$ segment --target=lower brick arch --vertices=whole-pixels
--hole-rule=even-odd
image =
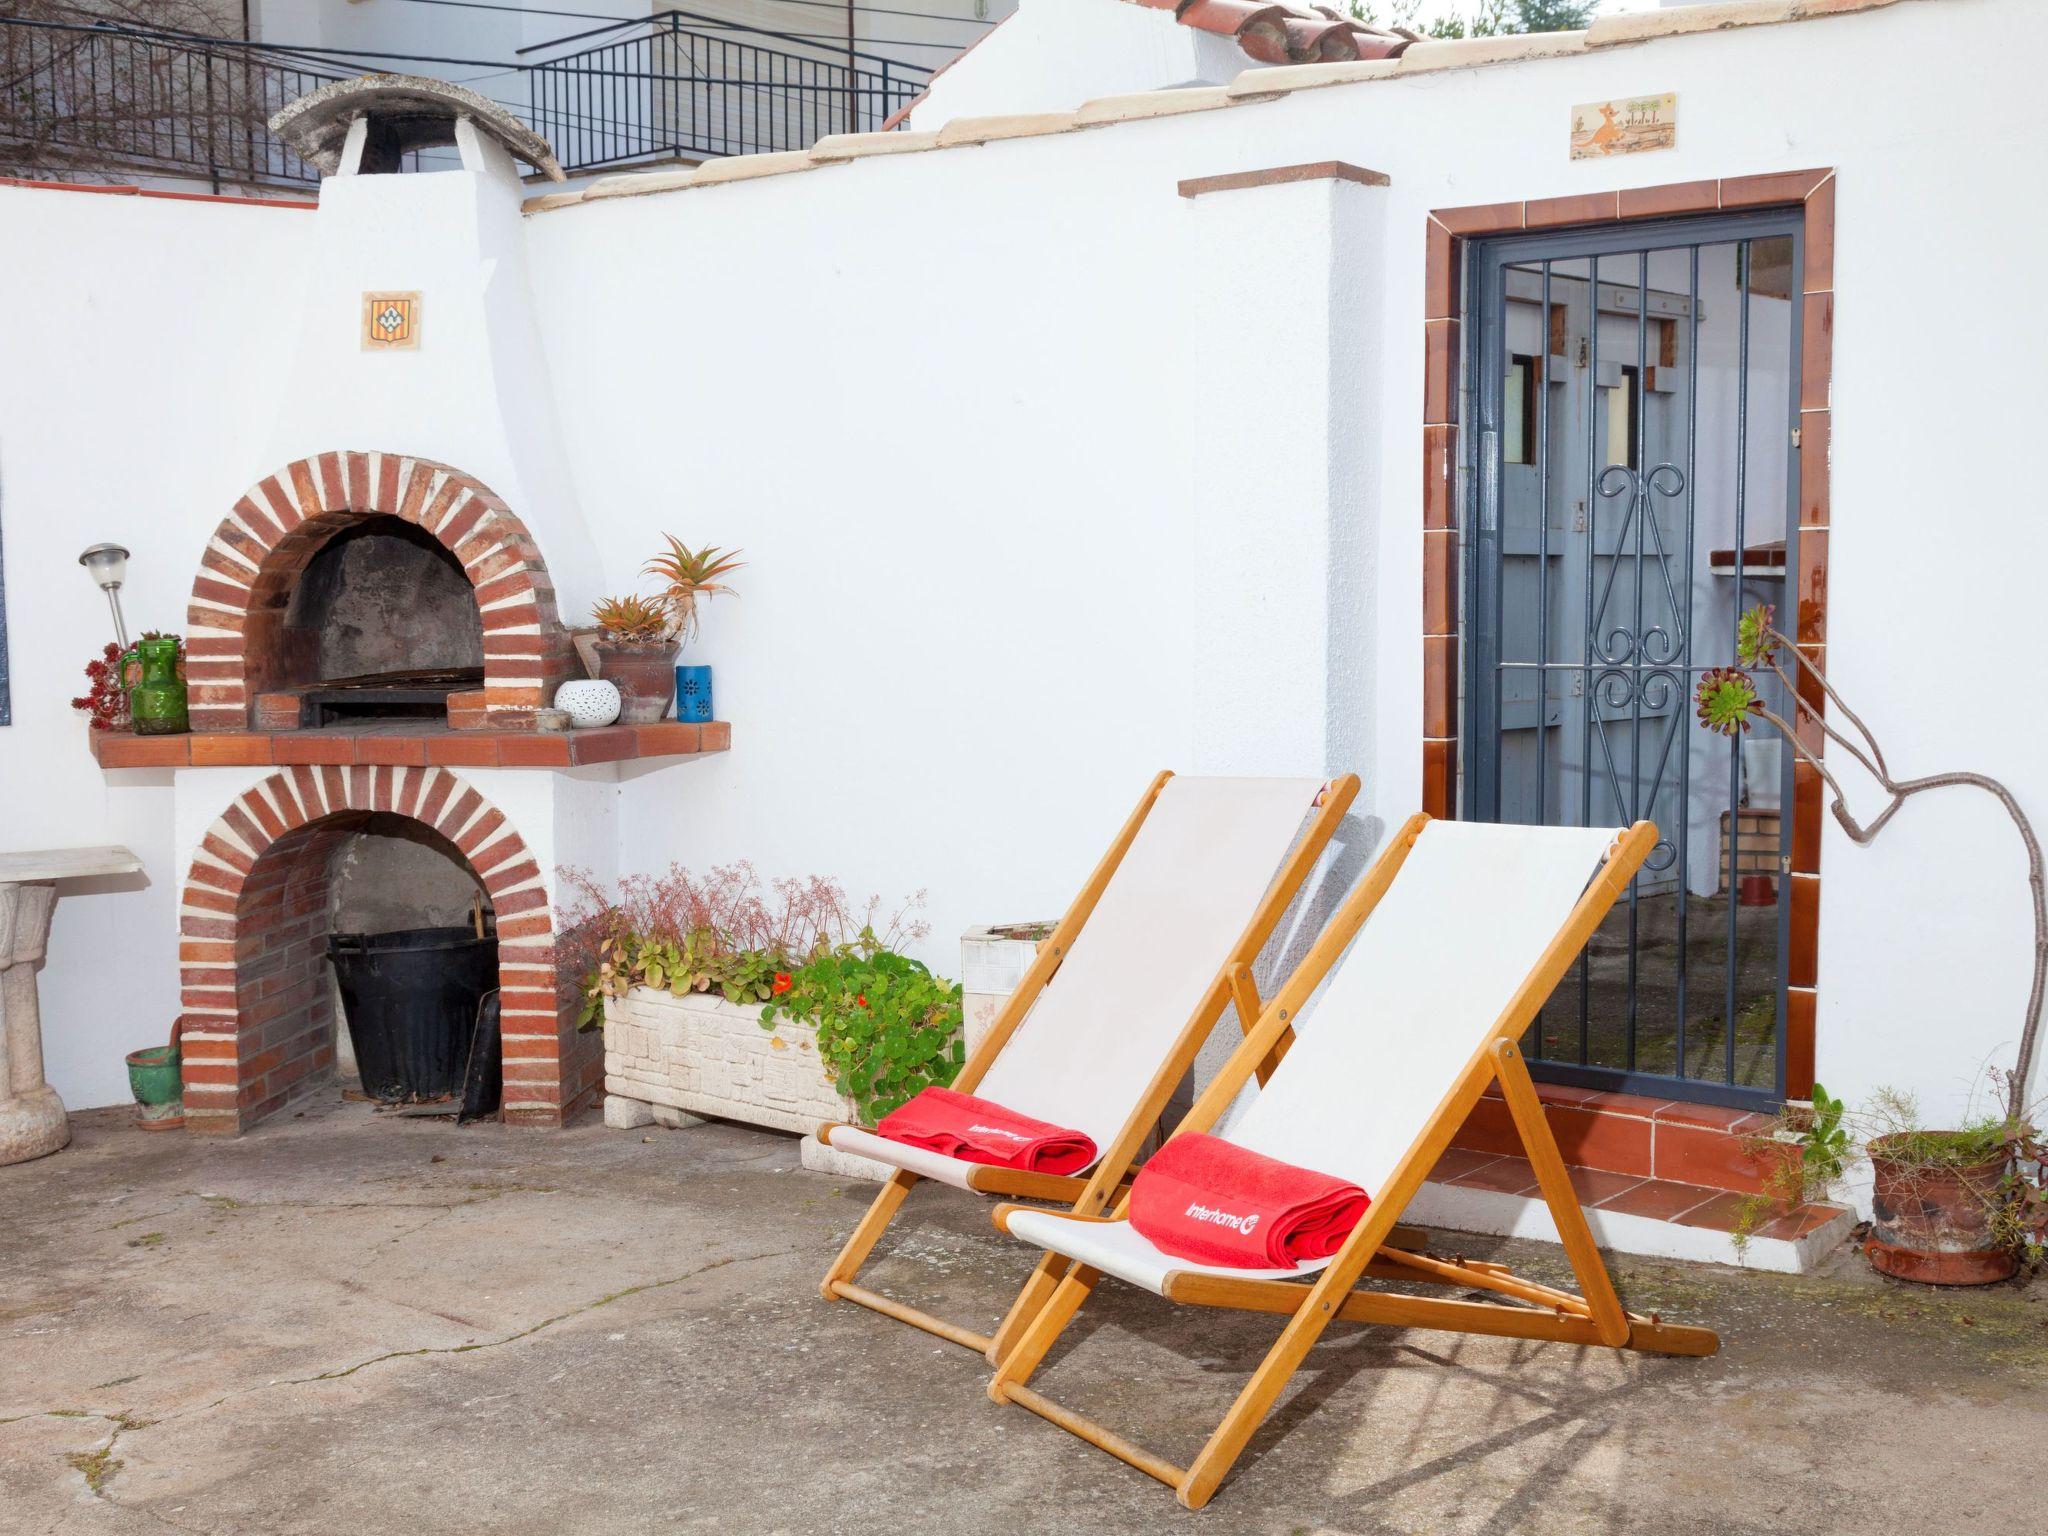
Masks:
[[[415,820],[459,851],[488,894],[497,918],[504,1059],[504,1117],[508,1122],[554,1126],[596,1090],[602,1065],[596,1037],[577,1035],[557,985],[554,923],[542,871],[516,827],[472,785],[441,767],[302,765],[275,771],[235,799],[200,839],[181,895],[180,941],[186,1126],[195,1133],[235,1134],[252,1126],[319,1081],[334,1061],[334,1024],[325,954],[328,858],[338,844],[379,813]]]

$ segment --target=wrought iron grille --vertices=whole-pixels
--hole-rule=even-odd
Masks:
[[[128,169],[205,177],[216,184],[297,185],[317,182],[319,173],[290,152],[266,127],[270,115],[294,99],[343,76],[271,58],[249,48],[172,34],[152,34],[100,26],[0,21],[0,84],[0,152],[13,164],[34,169]]]
[[[1760,1106],[1781,1097],[1793,777],[1790,757],[1760,740],[1744,746],[1694,729],[1691,694],[1703,670],[1733,662],[1735,616],[1750,602],[1784,603],[1785,573],[1797,570],[1797,402],[1801,228],[1797,215],[1766,213],[1615,227],[1474,244],[1469,380],[1477,427],[1468,437],[1464,716],[1468,743],[1461,813],[1480,820],[1589,825],[1655,820],[1661,838],[1622,902],[1542,1012],[1526,1047],[1541,1076],[1571,1084]]]
[[[876,130],[924,89],[931,71],[892,59],[842,49],[830,58],[797,39],[670,11],[641,24],[643,30],[529,66],[530,122],[553,145],[565,169],[592,169],[650,158],[718,156],[805,148],[827,134]]]
[[[924,89],[932,71],[896,60],[675,11],[602,29],[606,42],[518,66],[494,97],[551,142],[564,169],[573,173],[671,157],[699,158],[807,147],[829,133],[876,130]],[[131,170],[203,177],[215,184],[310,186],[319,175],[269,132],[267,118],[292,100],[353,71],[242,42],[89,23],[52,23],[0,16],[0,167],[43,172]],[[544,52],[580,40],[574,36],[525,51]],[[448,158],[428,150],[430,164]]]

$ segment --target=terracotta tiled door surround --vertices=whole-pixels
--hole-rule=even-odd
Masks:
[[[1423,808],[1434,815],[1456,815],[1459,789],[1460,495],[1469,454],[1460,443],[1460,367],[1465,345],[1461,288],[1467,242],[1478,237],[1742,209],[1784,207],[1803,214],[1802,347],[1797,381],[1798,569],[1789,597],[1796,606],[1794,639],[1815,662],[1825,663],[1825,603],[1830,508],[1828,465],[1832,347],[1835,176],[1831,170],[1808,170],[1565,197],[1436,210],[1428,218],[1424,375],[1424,668]],[[1789,881],[1788,998],[1784,1020],[1785,1091],[1798,1097],[1812,1085],[1821,800],[1819,776],[1801,764],[1795,772]],[[1805,743],[1817,753],[1821,743],[1814,731]]]
[[[334,1061],[334,1020],[325,951],[329,855],[374,814],[410,818],[458,852],[486,889],[498,925],[505,1120],[552,1127],[595,1092],[603,1064],[598,1036],[579,1034],[557,988],[555,924],[540,868],[516,827],[463,779],[441,767],[301,765],[273,772],[233,801],[202,838],[182,891],[180,925],[185,1109],[187,1129],[202,1134],[234,1134],[256,1123],[318,1080]]]

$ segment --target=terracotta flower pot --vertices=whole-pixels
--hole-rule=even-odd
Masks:
[[[621,724],[651,724],[664,719],[673,703],[675,686],[674,665],[680,646],[674,641],[654,643],[622,643],[600,639],[595,647],[599,657],[599,678],[617,686],[622,698]]]
[[[1897,1278],[1939,1285],[1981,1285],[2007,1279],[2016,1271],[2017,1255],[1997,1242],[1991,1226],[2008,1164],[2003,1154],[1971,1166],[1928,1166],[1887,1156],[1887,1145],[1896,1146],[1901,1138],[1881,1136],[1867,1147],[1874,1175],[1873,1223],[1865,1254],[1875,1269]]]

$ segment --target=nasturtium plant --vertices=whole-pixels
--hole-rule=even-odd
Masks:
[[[862,1120],[870,1124],[929,1086],[949,1086],[964,1063],[961,987],[936,976],[918,961],[859,940],[816,955],[774,982],[776,994],[762,1011],[761,1026],[772,1029],[783,1018],[815,1023],[820,1057],[841,1092],[853,1101]]]

